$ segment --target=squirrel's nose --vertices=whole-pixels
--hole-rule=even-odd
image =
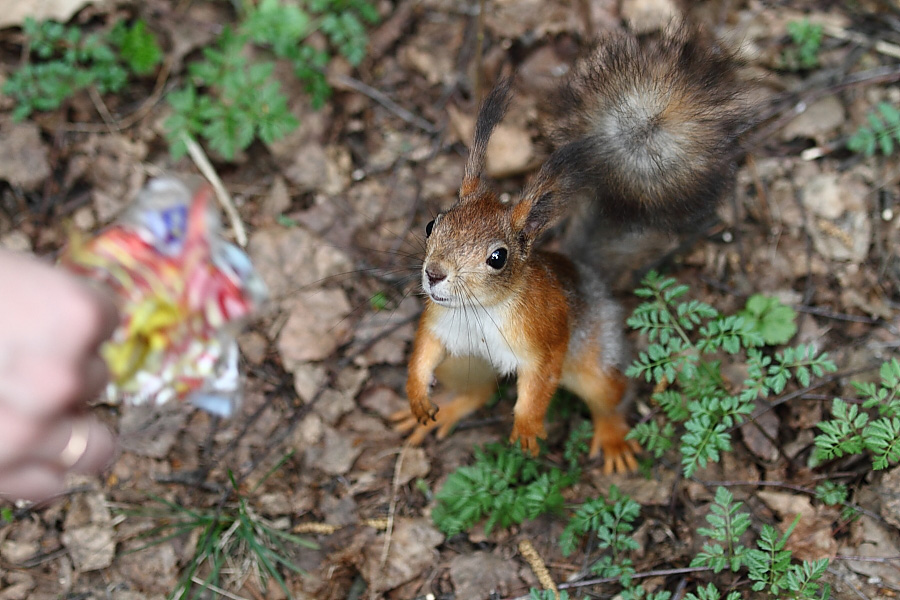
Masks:
[[[446,278],[447,274],[442,271],[438,269],[434,269],[430,268],[425,271],[426,276],[429,282],[432,286],[438,283]]]

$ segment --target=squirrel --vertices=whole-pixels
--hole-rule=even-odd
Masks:
[[[594,421],[590,456],[603,452],[605,473],[635,471],[637,444],[626,438],[629,428],[621,410],[627,386],[624,370],[628,353],[621,308],[597,273],[562,254],[535,248],[542,234],[572,212],[573,204],[587,202],[600,220],[616,226],[676,231],[687,228],[712,211],[734,180],[737,141],[744,124],[734,55],[696,29],[683,25],[651,34],[613,33],[600,40],[591,54],[577,64],[552,101],[558,113],[551,138],[557,145],[516,202],[504,203],[482,179],[490,136],[508,109],[511,84],[507,78],[495,87],[481,105],[457,203],[426,225],[426,255],[421,269],[425,303],[413,344],[406,387],[411,412],[398,416],[398,429],[412,432],[411,443],[418,443],[435,427],[443,438],[459,420],[486,404],[495,390],[497,376],[517,375],[517,391],[511,440],[536,455],[551,397],[560,386],[585,400]],[[428,397],[434,378],[456,397],[439,409]]]

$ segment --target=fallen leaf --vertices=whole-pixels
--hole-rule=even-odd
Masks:
[[[472,553],[464,554],[455,557],[450,561],[449,574],[454,587],[455,597],[472,599],[493,597],[498,596],[505,597],[509,595],[511,590],[522,584],[518,576],[518,565],[516,561],[502,558],[492,553],[484,551],[477,551]]]
[[[36,189],[50,173],[50,167],[47,156],[47,150],[40,137],[39,127],[32,122],[14,123],[9,119],[2,119],[0,123],[0,180],[4,180],[13,185],[29,191]],[[29,5],[24,2],[14,2],[14,4]],[[5,14],[0,10],[0,15]]]
[[[351,437],[325,425],[323,429],[323,437],[319,444],[306,448],[305,462],[309,467],[316,468],[330,475],[345,475],[362,452],[363,448],[356,445]]]
[[[168,455],[185,425],[190,408],[180,403],[171,402],[160,406],[124,404],[121,409],[122,415],[119,424],[119,443],[122,449],[140,456],[162,459]]]
[[[843,102],[836,96],[831,95],[808,106],[805,111],[785,126],[781,133],[782,140],[789,141],[796,138],[809,138],[819,141],[831,140],[834,136],[834,132],[846,122],[846,117]]]
[[[348,340],[351,330],[351,323],[345,318],[352,308],[343,290],[335,289],[323,290],[299,293],[291,301],[288,319],[281,331],[278,340],[278,348],[286,369],[290,371],[303,363],[325,359],[333,353],[337,348]]]
[[[774,411],[770,410],[761,413],[755,420],[755,423],[749,421],[743,424],[740,429],[745,443],[750,451],[764,461],[772,462],[778,459],[779,455],[778,448],[772,443],[772,439],[777,440],[780,422]]]
[[[43,0],[35,2],[24,2],[20,0],[0,0],[0,28],[21,25],[28,16],[38,21],[50,19],[62,22],[66,22],[83,7],[94,2],[94,0]]]
[[[880,496],[881,502],[881,514],[888,522],[900,529],[900,465],[885,473],[881,480],[880,486],[874,486],[873,491]]]
[[[828,507],[817,508],[813,506],[809,497],[805,495],[763,490],[757,493],[758,498],[777,514],[780,520],[779,528],[783,533],[792,524],[799,514],[800,518],[785,546],[794,553],[795,557],[801,560],[815,560],[823,558],[834,558],[838,545],[834,538],[832,529],[837,518],[837,511]]]
[[[434,550],[444,540],[444,536],[432,526],[428,520],[422,518],[418,519],[396,518],[394,522],[390,546],[386,559],[382,565],[382,557],[386,534],[379,534],[364,548],[364,561],[361,571],[371,590],[381,592],[393,589],[415,578],[434,563]]]
[[[31,597],[30,593],[36,586],[35,579],[28,572],[11,570],[3,575],[6,580],[6,586],[0,593],[0,600],[26,600]]]
[[[534,152],[530,134],[523,129],[507,124],[500,124],[495,129],[490,139],[487,150],[485,171],[490,177],[499,179],[522,173],[530,167],[534,157]],[[448,109],[451,121],[459,137],[467,144],[471,144],[474,132],[475,120],[474,116],[462,112],[451,106]]]
[[[893,582],[900,581],[900,565],[893,561],[883,561],[878,559],[900,556],[900,537],[897,532],[866,515],[861,515],[851,526],[851,533],[850,542],[843,545],[840,549],[841,554],[875,559],[870,561],[857,561],[849,560],[845,563],[850,570],[868,577],[877,577],[886,582]]]
[[[98,523],[70,529],[62,532],[61,541],[68,551],[77,572],[84,572],[102,569],[111,566],[115,552],[115,543],[111,524],[99,525]]]
[[[374,412],[383,418],[388,419],[398,411],[408,409],[409,405],[407,400],[398,394],[391,388],[387,386],[377,386],[363,392],[359,399],[359,404],[366,409]]]
[[[405,446],[402,455],[402,462],[397,478],[396,485],[404,485],[417,478],[425,477],[429,472],[431,468],[431,463],[424,449]]]
[[[301,227],[284,228],[279,225],[258,230],[251,235],[248,247],[252,262],[268,287],[271,296],[276,299],[281,299],[306,287],[343,273],[349,273],[353,268],[352,263],[345,254],[316,235]]]

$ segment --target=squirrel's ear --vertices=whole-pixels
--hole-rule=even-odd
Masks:
[[[557,221],[559,214],[558,204],[553,191],[548,190],[540,193],[527,194],[511,209],[510,218],[513,231],[523,236],[529,241],[533,241]]]
[[[505,78],[498,83],[481,105],[476,122],[473,142],[466,165],[463,179],[460,189],[460,199],[463,199],[477,191],[480,186],[480,178],[485,166],[486,152],[489,140],[494,129],[504,116],[508,108],[511,83],[511,78]]]

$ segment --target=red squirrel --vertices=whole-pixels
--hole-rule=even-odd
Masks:
[[[734,178],[737,139],[744,124],[733,55],[696,30],[684,25],[650,35],[611,34],[600,40],[592,54],[577,64],[553,102],[559,116],[553,121],[555,149],[516,202],[504,203],[482,180],[488,140],[508,108],[510,81],[501,82],[482,103],[457,203],[428,223],[422,276],[425,304],[413,345],[406,388],[411,412],[398,428],[413,431],[412,443],[420,442],[432,428],[442,437],[462,418],[487,403],[496,387],[496,376],[517,375],[517,394],[511,440],[536,455],[539,439],[545,437],[544,419],[553,393],[560,386],[582,398],[591,410],[594,431],[590,455],[603,451],[605,472],[635,470],[637,445],[626,439],[629,428],[620,410],[627,385],[623,372],[627,355],[622,310],[596,273],[563,255],[535,248],[539,236],[569,213],[573,202],[589,202],[600,219],[617,226],[683,230],[713,209]],[[456,397],[439,409],[428,396],[434,378]]]

